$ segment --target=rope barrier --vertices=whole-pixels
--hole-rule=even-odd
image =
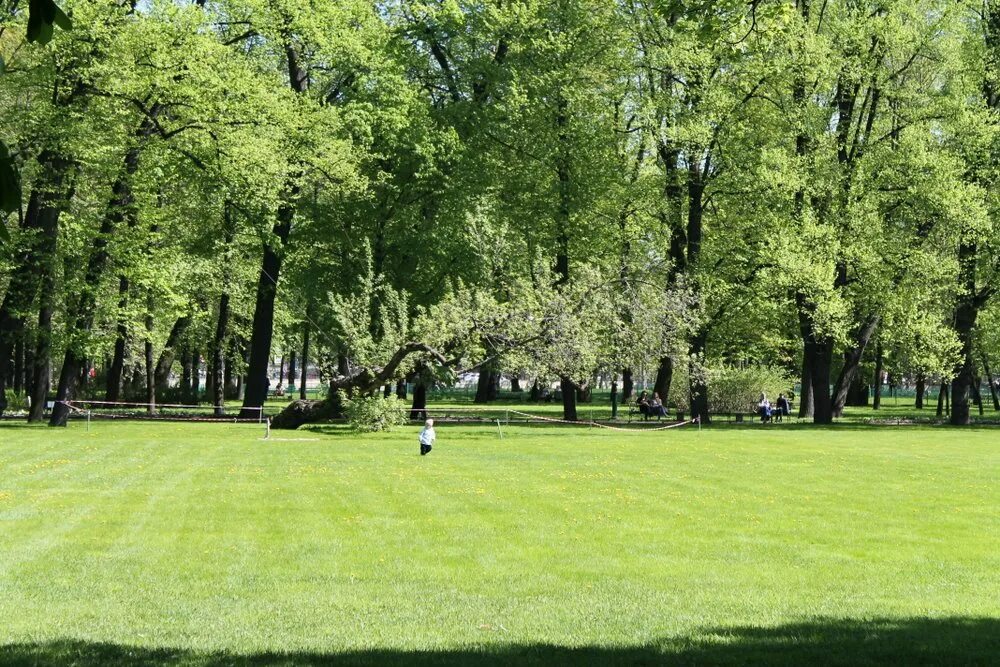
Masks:
[[[59,401],[69,407],[73,404],[99,405],[115,407],[142,407],[147,408],[151,406],[155,408],[190,409],[215,409],[220,406],[206,404],[200,405],[170,404],[157,403],[153,404],[148,403],[126,402],[115,402],[91,400],[76,400],[72,401]],[[240,407],[239,410],[250,410],[261,411],[265,409],[262,405],[261,407]]]
[[[509,413],[548,422],[582,426],[583,425],[611,430],[615,431],[633,433],[652,432],[666,430],[682,426],[693,423],[697,423],[698,419],[681,421],[681,422],[660,427],[627,428],[612,426],[593,421],[574,421],[558,419],[533,415],[515,410],[509,410]]]

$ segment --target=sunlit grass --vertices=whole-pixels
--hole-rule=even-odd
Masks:
[[[258,425],[123,423],[72,424],[66,431],[0,424],[0,644],[38,646],[64,641],[240,654],[293,651],[322,655],[361,651],[443,651],[539,645],[681,652],[736,627],[774,627],[826,618],[861,624],[867,619],[999,618],[1000,612],[1000,449],[996,431],[908,427],[896,429],[682,429],[639,435],[582,429],[506,427],[501,441],[495,426],[442,426],[432,455],[419,457],[414,426],[389,435],[358,436],[338,427],[279,433],[266,442]]]

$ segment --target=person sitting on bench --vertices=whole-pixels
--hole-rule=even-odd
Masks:
[[[653,398],[650,404],[650,414],[657,417],[658,421],[662,417],[667,417],[666,409],[661,400],[658,393],[654,392]]]
[[[646,391],[642,391],[636,401],[636,407],[645,420],[648,420],[651,413],[650,404],[648,400]]]
[[[784,416],[789,416],[790,410],[789,401],[782,392],[776,402],[776,409],[774,412],[775,421],[782,422]]]
[[[765,394],[762,392],[758,405],[758,412],[762,423],[767,423],[771,421],[771,405]]]

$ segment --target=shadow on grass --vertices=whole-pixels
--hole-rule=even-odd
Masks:
[[[183,665],[191,667],[317,665],[495,666],[512,665],[865,665],[995,665],[1000,661],[1000,619],[974,618],[949,618],[941,619],[883,619],[862,621],[827,619],[773,627],[737,627],[705,629],[697,638],[674,638],[646,646],[622,647],[495,644],[482,647],[422,651],[382,650],[336,653],[274,653],[239,655],[164,648],[155,649],[71,640],[40,643],[0,645],[0,664],[20,666],[51,665],[73,665],[77,667]]]

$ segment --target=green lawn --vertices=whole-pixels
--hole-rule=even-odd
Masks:
[[[388,435],[358,436],[339,427],[279,434],[265,443],[258,425],[146,423],[75,422],[66,430],[0,424],[0,664],[449,664],[886,664],[996,664],[1000,653],[1000,431],[910,427],[680,429],[640,435],[555,427],[509,427],[500,441],[494,426],[440,426],[438,446],[426,459],[417,455],[416,426]]]

